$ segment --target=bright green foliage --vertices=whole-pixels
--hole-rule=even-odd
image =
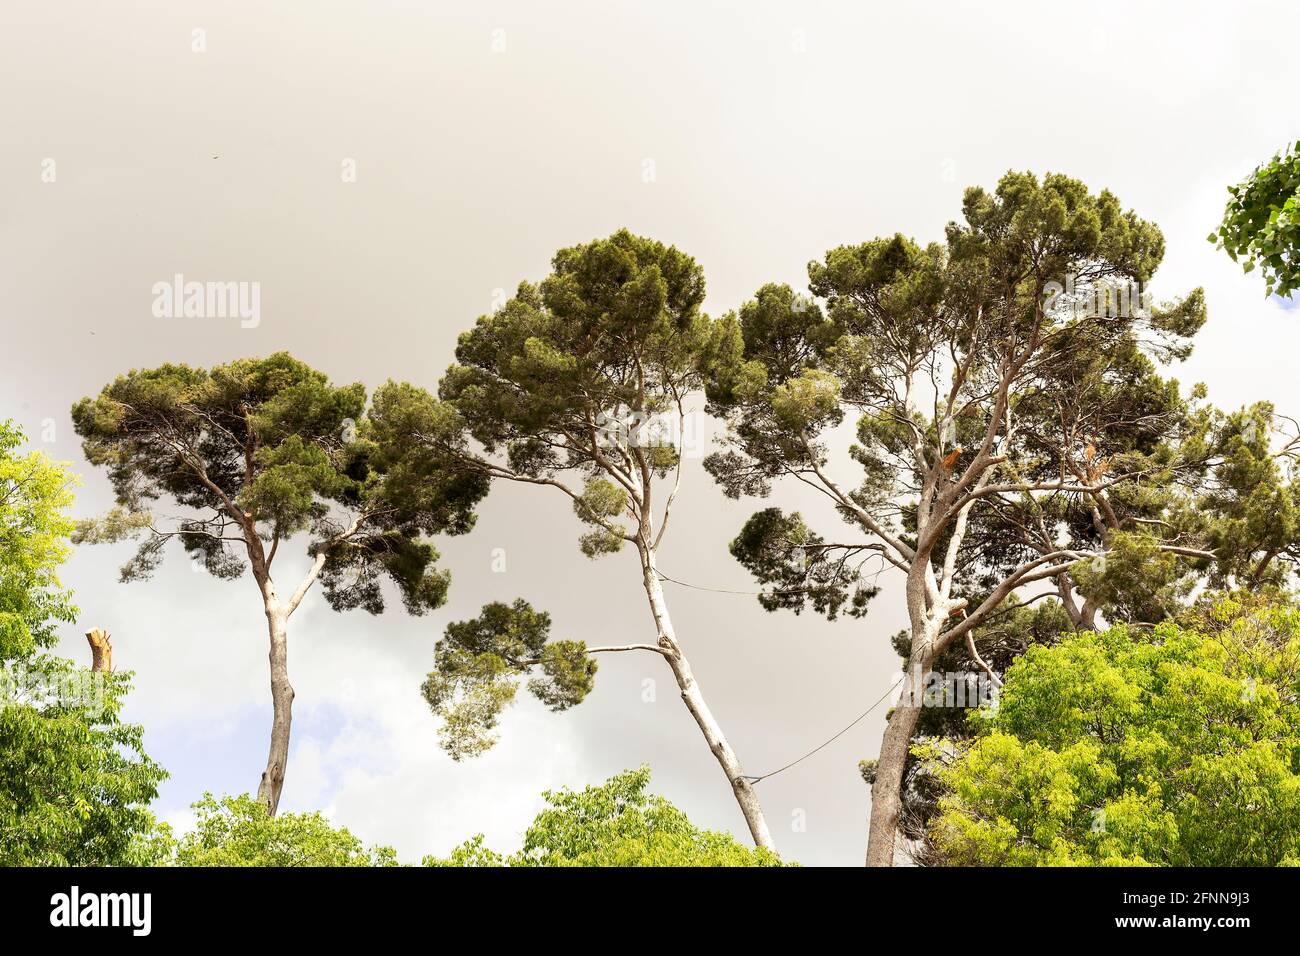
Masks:
[[[444,859],[430,855],[422,859],[422,865],[430,867],[454,867],[458,868],[473,867],[498,867],[507,865],[506,858],[487,847],[482,833],[475,836],[456,847]]]
[[[1300,141],[1258,167],[1246,181],[1229,188],[1230,197],[1220,228],[1208,238],[1223,247],[1235,261],[1245,257],[1244,271],[1249,273],[1259,266],[1266,282],[1266,295],[1287,296],[1300,286]]]
[[[1070,636],[1054,647],[1033,647],[1008,670],[996,713],[986,720],[976,716],[977,738],[957,759],[946,760],[943,745],[926,745],[921,756],[941,765],[938,775],[947,789],[931,827],[932,839],[946,863],[962,865],[1140,865],[1217,866],[1300,864],[1300,610],[1283,605],[1247,612],[1224,601],[1198,631],[1166,623],[1147,636],[1122,628]]]
[[[485,605],[477,619],[450,623],[435,650],[435,667],[422,686],[422,692],[432,711],[444,721],[438,732],[441,746],[456,760],[479,755],[497,743],[495,729],[502,711],[515,700],[521,678],[536,666],[541,672],[528,681],[528,689],[552,711],[563,711],[581,702],[593,688],[597,663],[588,656],[585,644],[577,641],[549,641],[550,615],[534,610],[529,603],[520,598],[511,605],[495,602]]]
[[[438,553],[423,537],[437,533],[463,533],[472,526],[472,507],[486,491],[482,479],[449,470],[403,438],[401,427],[411,392],[394,386],[376,401],[367,419],[365,390],[361,385],[333,386],[323,374],[282,352],[263,359],[243,359],[207,370],[172,364],[127,374],[73,407],[73,420],[90,462],[107,467],[120,508],[101,521],[85,523],[80,533],[88,541],[145,535],[136,557],[123,570],[124,579],[146,577],[160,563],[165,542],[176,536],[193,558],[218,577],[237,577],[249,563],[260,580],[269,570],[280,542],[300,532],[310,532],[309,553],[327,555],[321,574],[327,601],[337,609],[361,607],[375,614],[385,607],[379,581],[386,576],[396,585],[412,614],[436,607],[445,600],[449,575],[434,568]],[[158,529],[147,509],[150,501],[167,497],[196,512],[173,529]]]
[[[973,634],[981,660],[976,662],[964,641],[952,644],[931,664],[931,672],[944,677],[942,688],[946,705],[922,707],[914,733],[914,750],[928,753],[936,739],[947,738],[950,744],[971,738],[979,725],[969,719],[972,711],[988,706],[998,691],[984,669],[985,665],[1000,677],[1031,646],[1051,647],[1077,629],[1059,601],[1050,598],[1025,603],[1014,595]],[[907,763],[902,787],[904,812],[899,822],[900,833],[909,840],[908,855],[916,865],[940,865],[944,860],[931,841],[929,827],[945,791],[937,772],[942,766],[940,761],[912,758]],[[892,642],[906,669],[912,665],[909,635],[906,630],[897,633]],[[876,761],[864,760],[858,766],[868,787],[874,782]]]
[[[602,785],[589,787],[577,792],[566,789],[543,793],[549,806],[538,814],[526,832],[521,850],[506,858],[485,847],[479,835],[454,850],[447,859],[425,858],[425,866],[780,866],[780,859],[770,851],[743,846],[727,834],[697,829],[682,812],[663,797],[646,794],[650,774],[648,766],[614,775]]]
[[[94,674],[59,658],[37,653],[18,662],[5,660],[6,668],[27,678],[41,674],[37,693],[11,697],[12,688],[0,685],[0,866],[120,866],[147,863],[140,855],[140,841],[151,833],[155,823],[148,809],[166,773],[143,752],[143,728],[120,721],[122,701],[130,686],[126,674]],[[62,694],[49,695],[43,688],[62,688]]]
[[[24,436],[10,422],[0,422],[0,659],[11,660],[52,645],[56,640],[53,628],[57,622],[74,622],[76,614],[69,594],[61,588],[56,572],[69,553],[68,539],[74,524],[65,512],[73,500],[72,486],[75,480],[66,468],[51,461],[42,452],[17,453]]]
[[[140,839],[152,830],[153,820],[147,809],[166,773],[142,752],[142,728],[120,722],[121,704],[129,685],[126,675],[96,674],[41,651],[56,643],[55,626],[77,619],[70,595],[61,587],[56,573],[69,552],[67,539],[74,526],[64,511],[71,503],[72,474],[39,452],[19,454],[22,434],[9,423],[0,423],[0,858],[0,866],[132,865],[144,861],[138,852]]]
[[[385,846],[367,847],[346,828],[335,828],[321,813],[282,813],[272,818],[261,802],[249,795],[225,796],[219,800],[206,793],[204,798],[193,805],[197,818],[195,827],[169,846],[166,862],[172,865],[198,867],[354,867],[397,866],[395,850]]]

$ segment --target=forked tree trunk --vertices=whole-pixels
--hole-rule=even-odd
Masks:
[[[284,782],[289,748],[294,691],[290,682],[287,667],[287,613],[282,608],[269,603],[267,615],[270,644],[269,657],[273,715],[270,744],[266,767],[262,775],[258,791],[258,799],[273,817],[276,813]]]
[[[654,551],[643,547],[642,556],[644,586],[658,633],[658,645],[666,650],[664,656],[672,670],[683,700],[727,778],[756,846],[776,851],[756,794],[750,781],[745,777],[740,763],[708,706],[687,660],[677,643],[660,582],[655,570]]]
[[[346,540],[354,534],[365,518],[359,515],[348,530],[317,550],[312,566],[289,598],[282,603],[269,572],[270,559],[264,555],[260,541],[250,528],[247,540],[255,578],[262,594],[270,644],[269,657],[273,715],[270,745],[266,767],[259,783],[258,799],[273,817],[277,812],[285,777],[289,749],[294,691],[289,679],[287,663],[287,625],[289,619],[320,574],[333,545]]]

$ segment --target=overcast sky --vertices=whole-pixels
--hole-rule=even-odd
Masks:
[[[768,280],[805,284],[805,263],[833,246],[898,232],[939,240],[967,185],[993,186],[1005,170],[1065,171],[1162,226],[1169,249],[1153,288],[1160,299],[1205,286],[1211,317],[1179,380],[1204,381],[1223,406],[1265,398],[1300,413],[1300,319],[1207,242],[1232,184],[1300,133],[1295,3],[736,3],[134,2],[7,0],[0,7],[0,417],[14,416],[35,442],[85,476],[76,511],[89,516],[111,504],[107,478],[84,462],[68,416],[71,404],[127,370],[176,360],[205,366],[286,348],[341,382],[401,379],[434,388],[461,331],[522,279],[541,279],[555,249],[628,228],[680,246],[705,267],[710,313],[732,309]],[[626,654],[603,659],[595,693],[575,711],[556,715],[523,700],[504,718],[501,744],[484,757],[458,766],[436,748],[436,724],[417,692],[443,625],[474,615],[485,601],[525,597],[553,613],[555,634],[604,644],[653,638],[634,554],[586,560],[569,504],[550,489],[496,488],[470,536],[438,542],[454,580],[447,606],[423,618],[332,613],[315,593],[292,618],[289,663],[298,698],[283,809],[320,808],[367,840],[391,843],[411,862],[481,831],[497,849],[514,850],[546,787],[595,783],[626,767],[651,763],[655,785],[701,824],[746,833],[729,790],[657,657]],[[65,572],[83,613],[60,647],[88,660],[82,630],[99,624],[113,631],[117,666],[137,673],[127,715],[146,724],[147,750],[173,773],[157,803],[161,816],[182,824],[200,794],[256,790],[269,730],[265,621],[251,577],[226,583],[192,571],[178,549],[153,581],[119,585],[116,570],[131,550],[82,547]],[[750,774],[775,769],[838,731],[885,691],[897,666],[887,641],[905,622],[896,584],[861,621],[765,613],[750,596],[666,586],[678,633],[705,693]],[[823,751],[759,788],[779,850],[803,863],[859,864],[864,854],[868,797],[856,763],[876,753],[884,715],[879,711]],[[754,589],[725,548],[756,502],[727,500],[693,460],[659,564],[668,575],[712,589]],[[260,321],[155,318],[152,286],[175,276],[260,283]],[[827,518],[816,505],[784,492],[775,499]]]

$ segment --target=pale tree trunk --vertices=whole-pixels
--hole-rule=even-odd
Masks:
[[[902,809],[902,785],[913,734],[920,717],[926,677],[939,650],[934,644],[946,616],[946,602],[931,608],[927,580],[929,568],[927,557],[924,564],[914,562],[907,581],[907,597],[912,636],[907,671],[902,684],[902,693],[887,722],[871,790],[871,806],[866,865],[888,867],[894,864],[897,831]]]
[[[1056,588],[1058,597],[1071,622],[1072,626],[1078,629],[1081,625],[1082,615],[1073,593],[1073,581],[1068,574],[1063,573],[1056,578]]]
[[[1074,581],[1068,573],[1063,572],[1056,579],[1058,596],[1070,619],[1072,625],[1076,630],[1093,631],[1097,629],[1097,614],[1099,610],[1099,601],[1086,596],[1081,607],[1074,598]]]
[[[276,602],[274,588],[268,580],[264,586],[270,646],[269,655],[273,715],[270,744],[266,767],[261,778],[258,790],[258,799],[273,817],[277,812],[284,781],[289,749],[294,691],[289,679],[287,664],[287,627],[288,611]]]
[[[925,669],[912,668],[903,684],[903,695],[888,720],[871,790],[871,808],[866,865],[891,867],[894,862],[896,837],[902,806],[902,782],[912,737],[919,719]]]
[[[1092,598],[1086,598],[1081,611],[1079,626],[1080,630],[1097,631],[1097,623],[1096,618],[1098,610],[1098,602]]]
[[[644,586],[658,633],[658,642],[677,682],[683,700],[727,778],[756,846],[775,851],[775,847],[756,794],[750,781],[745,777],[741,764],[708,706],[676,639],[658,575],[655,570],[655,557],[653,549],[641,546]]]
[[[270,678],[273,708],[272,730],[266,767],[259,782],[258,799],[273,817],[277,812],[285,777],[289,749],[294,691],[289,679],[287,660],[287,625],[290,618],[318,577],[328,557],[328,548],[319,549],[311,567],[288,600],[281,603],[274,583],[269,574],[270,559],[262,556],[260,544],[254,537],[249,547],[253,557],[254,573],[263,597],[265,615],[268,623]],[[364,518],[358,517],[346,532],[333,540],[331,544],[345,540],[355,532]]]

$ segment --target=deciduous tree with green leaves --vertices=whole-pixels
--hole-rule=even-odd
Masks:
[[[1220,227],[1207,238],[1227,251],[1234,261],[1241,261],[1245,272],[1260,268],[1265,280],[1266,295],[1288,296],[1300,286],[1300,140],[1259,167],[1242,183],[1229,187],[1230,198]]]
[[[523,282],[510,300],[460,336],[455,362],[441,382],[438,401],[428,400],[423,419],[409,422],[411,438],[443,455],[456,455],[472,475],[554,488],[569,499],[578,518],[590,529],[579,538],[582,551],[593,558],[633,546],[655,631],[655,641],[600,650],[641,650],[661,656],[672,672],[684,702],[723,771],[757,845],[771,848],[772,840],[752,786],[705,698],[672,624],[656,561],[680,482],[689,395],[702,389],[706,370],[715,362],[720,326],[701,311],[705,283],[700,265],[676,248],[620,230],[611,237],[556,252],[551,274],[539,284]],[[457,417],[468,437],[452,442],[441,424],[448,413]]]
[[[264,802],[249,795],[227,796],[217,800],[210,792],[192,806],[196,814],[195,826],[178,840],[170,840],[160,862],[166,865],[193,867],[344,867],[397,866],[396,852],[389,846],[367,847],[346,828],[336,827],[319,812],[270,814]]]
[[[122,700],[130,685],[127,675],[91,671],[45,652],[56,642],[58,624],[75,622],[78,613],[57,575],[69,552],[73,475],[40,452],[19,452],[24,436],[12,423],[0,422],[0,866],[122,866],[147,862],[138,850],[155,825],[148,807],[166,773],[142,751],[142,728],[120,721]]]
[[[1033,647],[1010,667],[995,712],[976,719],[974,743],[952,750],[938,744],[925,749],[946,789],[930,831],[941,861],[950,865],[1074,865],[1263,866],[1300,864],[1300,614],[1289,605],[1244,610],[1236,601],[1222,601],[1194,627],[1166,623],[1147,633],[1120,627],[1070,636],[1054,647]]]
[[[538,814],[526,832],[521,849],[508,857],[487,848],[480,834],[453,850],[446,858],[428,857],[423,862],[429,866],[521,866],[528,867],[583,866],[736,867],[783,865],[775,853],[765,848],[747,848],[728,834],[698,829],[683,813],[664,797],[646,793],[651,775],[648,766],[615,775],[601,785],[572,790],[548,791],[543,794],[549,806]]]
[[[282,352],[263,359],[242,359],[209,370],[174,364],[128,373],[74,406],[73,419],[88,460],[107,469],[118,503],[104,518],[85,522],[79,530],[80,541],[114,541],[130,537],[143,539],[135,556],[122,569],[123,581],[146,577],[160,564],[166,543],[177,539],[193,562],[218,578],[231,579],[251,570],[268,628],[273,717],[269,753],[257,794],[272,816],[278,807],[288,757],[294,692],[288,674],[288,621],[318,578],[327,601],[336,610],[362,608],[376,615],[385,608],[382,580],[394,583],[409,613],[419,614],[444,603],[450,575],[436,567],[438,553],[428,539],[431,535],[465,533],[473,525],[473,506],[486,492],[487,480],[470,472],[445,468],[429,449],[399,441],[391,423],[404,417],[403,390],[390,388],[367,409],[365,388],[361,384],[334,386],[326,375]],[[288,594],[279,590],[274,573],[282,546],[295,537],[305,538],[310,566]],[[160,517],[151,506],[164,499],[185,510],[179,518]]]

